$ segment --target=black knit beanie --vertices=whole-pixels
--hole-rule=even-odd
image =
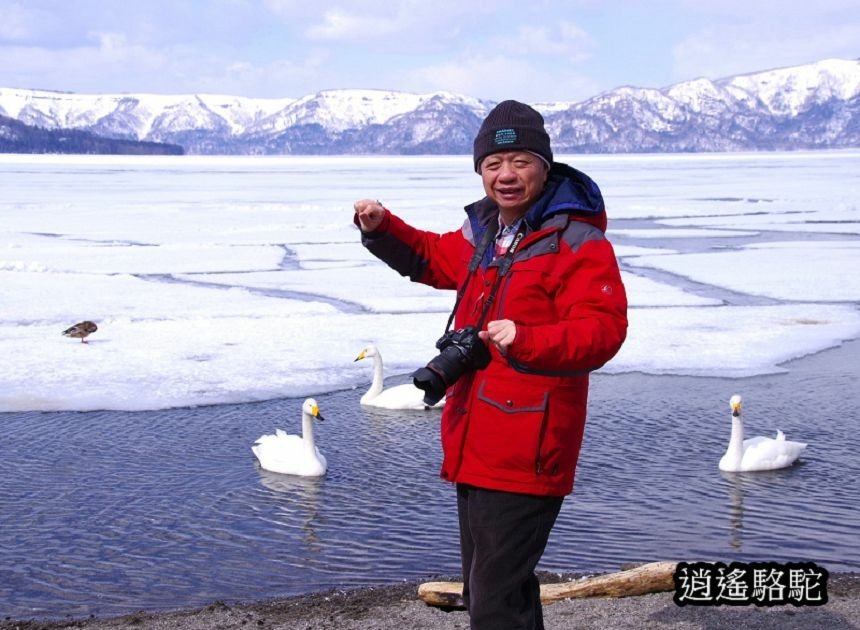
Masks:
[[[492,109],[483,122],[474,141],[473,152],[475,171],[479,173],[481,161],[490,154],[505,151],[523,150],[533,152],[542,157],[551,165],[553,161],[550,139],[545,129],[543,116],[530,106],[513,100],[505,100]]]

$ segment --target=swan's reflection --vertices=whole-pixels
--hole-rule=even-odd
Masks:
[[[728,511],[730,531],[729,546],[738,551],[742,550],[743,540],[744,495],[746,490],[747,479],[745,481],[745,474],[741,473],[720,471],[721,477],[727,482],[729,498]]]
[[[747,472],[732,472],[720,471],[720,475],[727,482],[729,497],[729,511],[730,537],[729,544],[733,549],[741,550],[743,545],[743,521],[745,508],[744,504],[745,498],[749,499],[755,496],[757,489],[759,495],[765,490],[787,476],[792,474],[799,465],[795,465],[794,467],[769,471]],[[760,495],[759,502],[768,501],[766,497]]]
[[[278,508],[283,515],[285,522],[291,525],[300,523],[303,534],[302,540],[311,554],[320,553],[324,550],[317,531],[320,520],[320,501],[324,477],[306,477],[273,473],[258,467],[257,468],[261,483],[266,488],[278,494],[282,500],[278,501]]]

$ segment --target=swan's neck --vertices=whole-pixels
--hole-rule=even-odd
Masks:
[[[743,451],[744,431],[741,417],[732,415],[732,427],[730,439],[726,454],[730,459],[738,463],[743,459]]]
[[[373,377],[371,385],[365,396],[369,399],[374,398],[382,392],[384,379],[383,374],[383,365],[381,357],[378,354],[373,357],[374,364],[373,369]]]
[[[302,438],[305,449],[313,452],[315,448],[313,419],[309,414],[303,413],[302,426]]]

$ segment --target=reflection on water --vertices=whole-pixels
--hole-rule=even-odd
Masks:
[[[277,427],[296,432],[302,400],[288,399],[255,404],[151,412],[35,413],[0,414],[4,435],[0,449],[0,616],[16,617],[115,614],[201,605],[217,600],[263,599],[324,589],[424,579],[460,573],[453,487],[439,480],[438,412],[405,412],[360,408],[356,389],[317,397],[328,421],[317,426],[317,440],[329,463],[328,475],[321,479],[288,477],[261,470],[249,449],[256,437]],[[860,342],[791,363],[788,374],[742,379],[594,375],[588,427],[573,495],[566,499],[541,567],[553,571],[596,572],[616,570],[625,563],[654,560],[816,561],[831,571],[860,571],[858,463]],[[722,473],[716,467],[731,434],[726,401],[736,391],[746,397],[750,434],[771,434],[778,428],[809,445],[799,465],[785,470],[760,473]]]
[[[729,490],[729,497],[728,512],[730,528],[729,546],[735,550],[741,550],[743,539],[743,515],[744,485],[745,481],[741,476],[745,473],[728,472],[720,471],[721,476],[726,480]]]
[[[262,485],[280,495],[272,498],[279,502],[282,515],[280,524],[285,527],[289,527],[291,523],[295,524],[302,533],[301,537],[305,553],[309,556],[322,551],[321,540],[316,530],[317,522],[320,518],[320,495],[324,478],[282,475],[264,470],[257,465],[257,469]]]
[[[768,488],[779,488],[784,483],[784,478],[803,465],[802,461],[789,468],[780,470],[753,472],[731,472],[719,471],[720,476],[724,479],[728,494],[728,500],[729,546],[738,551],[742,551],[743,547],[744,496],[750,495],[751,504],[761,509],[765,506],[760,502],[756,502],[758,489],[763,494],[767,493]]]

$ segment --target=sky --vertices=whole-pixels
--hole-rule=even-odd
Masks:
[[[356,88],[428,93],[444,90],[495,101],[514,98],[528,102],[578,101],[622,85],[659,88],[702,76],[710,79],[833,58],[860,58],[860,10],[856,0],[831,0],[774,2],[762,0],[551,0],[470,2],[461,0],[315,0],[0,0],[0,86],[91,93],[212,93],[261,98],[297,98],[328,89]]]

